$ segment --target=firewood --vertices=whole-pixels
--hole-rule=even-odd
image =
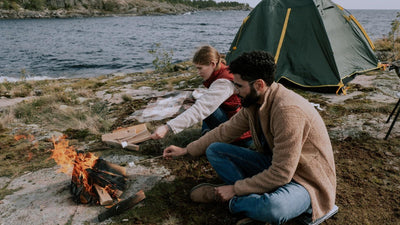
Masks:
[[[119,198],[123,193],[123,191],[117,189],[115,192],[115,197]]]
[[[124,147],[122,148],[129,150],[139,151],[139,145],[134,144],[130,143],[126,143],[128,144]]]
[[[100,205],[109,205],[113,203],[113,200],[107,191],[102,187],[96,184],[94,184],[94,186],[97,192],[99,197]]]
[[[101,222],[113,216],[118,215],[133,207],[134,206],[144,199],[145,199],[145,195],[142,189],[134,195],[125,200],[122,201],[114,205],[114,206],[98,215],[98,221]]]
[[[140,125],[130,126],[132,127],[120,128],[115,130],[110,133],[102,135],[102,140],[118,140],[120,141],[124,139],[132,137],[147,130],[146,124],[138,124]]]
[[[106,134],[102,135],[102,141],[107,144],[112,146],[125,148],[129,150],[139,150],[139,146],[135,144],[151,139],[151,134],[147,129],[146,124],[140,124],[138,125],[125,128],[122,128],[115,130],[111,133]]]
[[[107,161],[104,161],[109,168],[115,170],[119,174],[126,177],[127,176],[126,172],[126,168],[121,166],[117,164],[112,163]]]
[[[119,190],[125,190],[127,186],[126,181],[127,181],[126,172],[124,168],[114,164],[108,162],[100,158],[99,158],[94,166],[90,169],[86,169],[86,170],[93,182],[103,187],[107,186],[112,189],[114,190],[118,189]]]
[[[135,144],[138,143],[151,139],[151,134],[147,129],[145,130],[144,130],[131,137],[125,138],[123,139],[129,143]]]

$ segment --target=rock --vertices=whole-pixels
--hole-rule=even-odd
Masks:
[[[54,167],[48,168],[25,174],[12,180],[7,188],[11,190],[16,190],[12,194],[5,196],[0,205],[0,224],[31,224],[35,225],[48,224],[50,220],[52,224],[92,224],[93,218],[97,218],[98,214],[104,210],[104,207],[97,205],[86,205],[82,204],[78,205],[72,201],[69,187],[71,180],[71,176],[61,173],[57,173],[58,166]],[[149,190],[159,181],[164,177],[170,175],[170,172],[166,169],[153,164],[152,168],[139,165],[134,167],[129,167],[126,169],[128,177],[128,188],[121,197],[122,200],[131,196],[141,189],[145,191]],[[129,155],[120,155],[116,156],[105,157],[106,160],[112,163],[119,164],[126,161],[133,160],[135,156]],[[98,224],[109,224],[107,223],[95,223]]]
[[[43,93],[41,89],[35,89],[34,92],[36,96],[41,96]]]
[[[7,177],[0,177],[0,189],[3,189],[7,184],[8,186],[8,182],[9,183],[11,179]]]
[[[67,111],[70,107],[66,105],[61,105],[60,104],[59,109],[63,111]]]
[[[111,75],[118,77],[124,77],[125,75],[125,73],[114,73]]]
[[[179,84],[180,89],[181,88],[185,87],[186,83],[186,81],[180,81]]]
[[[77,100],[80,104],[84,103],[85,101],[90,100],[88,98],[80,97],[78,97]]]
[[[55,140],[59,140],[63,135],[63,133],[56,131],[52,131],[50,132],[46,135],[41,137],[39,140],[45,140],[49,141],[53,139],[54,138]]]

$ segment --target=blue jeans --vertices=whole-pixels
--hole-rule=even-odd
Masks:
[[[216,111],[215,111],[209,116],[203,120],[202,129],[201,134],[203,135],[207,132],[217,127],[221,124],[229,120],[229,119],[224,111],[219,107]],[[249,147],[253,142],[252,138],[248,138],[243,140],[237,141],[233,143],[232,144],[243,147]]]
[[[250,194],[246,196],[234,196],[229,202],[229,209],[231,213],[242,213],[253,219],[274,224],[281,224],[304,213],[311,208],[311,202],[310,195],[304,187],[292,180],[291,182],[269,193],[257,194]],[[227,184],[234,184],[237,180],[241,180],[250,177],[259,173],[271,166],[271,156],[233,145],[224,143],[213,143],[207,149],[206,154],[209,161],[221,179]]]
[[[229,119],[224,111],[219,107],[219,108],[206,118],[203,120],[202,129],[202,133],[213,129],[217,127],[221,124],[229,120]]]

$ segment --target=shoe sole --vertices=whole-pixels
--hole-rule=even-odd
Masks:
[[[193,187],[190,191],[191,194],[194,190],[204,186],[208,186],[215,187],[223,186],[224,185],[219,185],[208,183],[203,183],[199,184],[194,187]]]
[[[311,217],[307,216],[302,217],[300,218],[300,222],[304,225],[318,225],[325,221],[334,215],[338,212],[338,206],[334,205],[333,209],[331,210],[326,214],[322,217],[313,222],[312,223]]]
[[[201,200],[200,201],[197,197],[193,197],[192,194],[197,190],[203,187],[212,188],[210,189],[215,188],[223,185],[218,185],[207,183],[203,183],[198,185],[197,185],[191,189],[190,194],[190,198],[193,202],[202,203],[208,203],[217,202],[216,196],[214,195],[213,195],[214,197],[212,201],[210,200],[211,201],[205,200],[207,201]]]

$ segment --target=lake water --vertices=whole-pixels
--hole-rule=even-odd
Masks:
[[[62,77],[88,77],[114,73],[126,73],[154,69],[152,62],[156,57],[148,52],[153,49],[168,52],[174,62],[190,60],[197,47],[205,44],[209,44],[215,47],[222,53],[226,53],[244,18],[248,15],[250,11],[205,11],[203,12],[195,12],[182,15],[153,16],[61,19],[40,19],[0,20],[0,81],[5,79],[9,81],[18,80],[23,76],[29,79],[57,78]],[[363,26],[373,40],[380,38],[391,30],[390,22],[396,18],[397,10],[350,10]]]

